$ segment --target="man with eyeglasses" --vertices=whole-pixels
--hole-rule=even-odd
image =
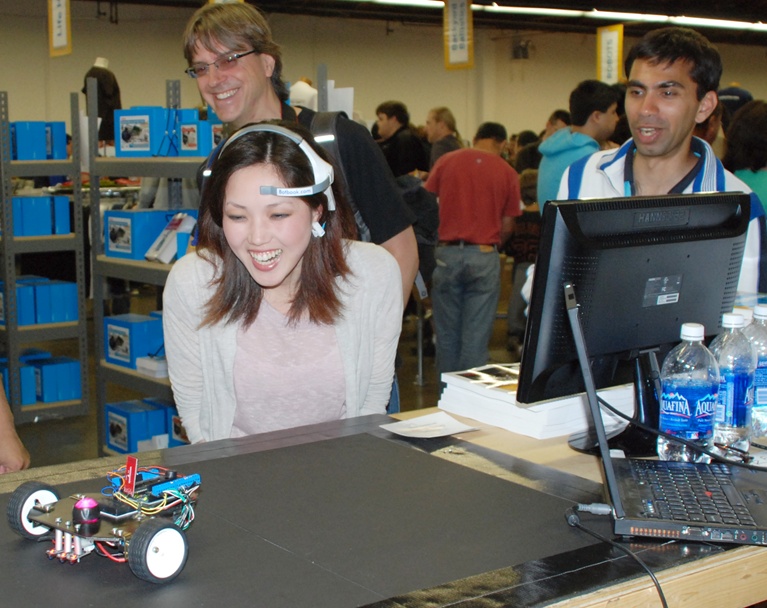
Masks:
[[[203,99],[232,130],[249,123],[275,119],[296,121],[309,130],[315,111],[288,105],[288,90],[281,77],[282,65],[280,47],[273,41],[269,24],[257,8],[245,3],[207,4],[197,10],[188,22],[184,36],[184,55],[190,67],[185,71],[195,79]],[[403,299],[408,300],[418,267],[417,245],[412,225],[414,218],[404,203],[384,158],[366,128],[348,119],[340,119],[337,124],[338,148],[351,195],[370,231],[372,241],[384,247],[394,256],[400,267],[403,285]]]

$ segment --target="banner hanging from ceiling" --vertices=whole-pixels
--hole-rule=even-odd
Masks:
[[[66,55],[72,53],[71,29],[70,6],[70,0],[48,0],[49,42],[49,53],[51,57]]]
[[[446,0],[443,15],[444,43],[445,67],[449,69],[472,69],[474,65],[473,32],[473,19],[470,0]]]
[[[601,27],[597,29],[597,79],[608,84],[613,84],[623,80],[623,24]]]

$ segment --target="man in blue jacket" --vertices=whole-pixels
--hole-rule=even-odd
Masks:
[[[616,89],[607,84],[597,80],[584,80],[570,94],[569,103],[571,125],[555,132],[541,143],[538,149],[542,156],[538,174],[537,199],[541,213],[546,202],[556,198],[562,174],[569,165],[580,159],[604,148],[615,129],[619,118],[617,113],[618,95]]]

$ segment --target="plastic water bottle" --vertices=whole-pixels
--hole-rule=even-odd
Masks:
[[[761,437],[767,434],[767,305],[760,304],[753,309],[753,322],[745,327],[742,331],[750,341],[756,353],[757,359],[754,381],[754,397],[752,415],[752,437]]]
[[[711,440],[713,432],[713,418],[717,402],[717,392],[719,388],[719,369],[714,356],[703,343],[705,331],[703,325],[696,323],[684,323],[680,335],[682,342],[670,351],[665,358],[661,370],[662,395],[659,422],[660,430],[706,447]],[[659,436],[657,442],[657,450],[659,459],[692,462],[708,462],[710,457],[690,447]]]
[[[750,445],[754,374],[756,367],[756,354],[752,345],[742,331],[745,321],[741,314],[725,313],[722,319],[723,332],[712,341],[710,348],[719,363],[720,381],[717,404],[714,420],[714,431],[713,442],[716,451],[726,458],[739,460],[749,451]]]

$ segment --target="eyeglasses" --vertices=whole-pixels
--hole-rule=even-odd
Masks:
[[[210,66],[214,66],[220,71],[227,71],[235,67],[239,59],[251,54],[256,53],[256,49],[244,52],[228,54],[220,57],[215,61],[210,63],[197,63],[190,66],[185,71],[191,78],[195,79],[209,75]]]

